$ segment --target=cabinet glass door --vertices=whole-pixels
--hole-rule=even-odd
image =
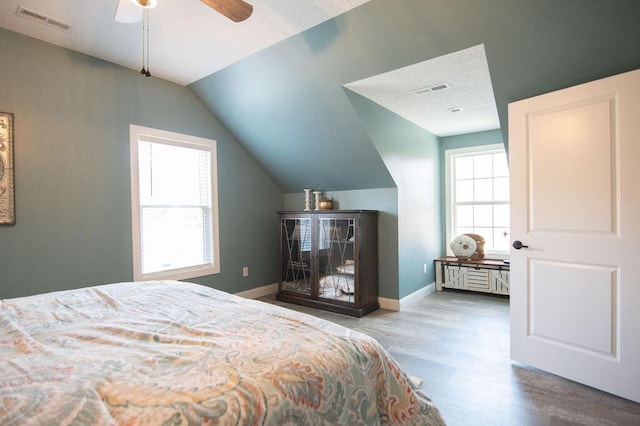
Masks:
[[[344,219],[334,218],[319,218],[318,258],[319,264],[318,298],[337,300],[355,304],[355,274],[356,268],[354,255],[355,251],[354,247],[356,238],[355,233],[355,220],[351,218]]]
[[[311,248],[311,239],[312,225],[311,218],[283,218],[281,221],[281,248],[282,252],[281,256],[282,262],[281,269],[282,273],[281,280],[281,291],[295,292],[302,295],[311,296]]]

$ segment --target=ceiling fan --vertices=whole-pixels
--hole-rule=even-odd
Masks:
[[[231,20],[235,22],[241,22],[248,18],[253,13],[253,6],[242,0],[200,0],[205,4]],[[158,0],[119,0],[114,19],[116,22],[127,23],[133,23],[143,21],[143,10],[155,7]]]

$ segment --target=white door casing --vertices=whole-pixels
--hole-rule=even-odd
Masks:
[[[509,104],[509,152],[511,183],[511,236],[528,247],[511,251],[511,359],[640,403],[640,69],[630,72]]]

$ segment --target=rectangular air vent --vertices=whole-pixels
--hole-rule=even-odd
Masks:
[[[16,14],[19,16],[31,20],[58,30],[67,31],[70,29],[70,25],[67,24],[55,19],[31,10],[25,8],[19,5]]]
[[[420,88],[412,90],[411,92],[415,95],[421,95],[451,88],[451,86],[447,83],[441,83],[434,85]]]

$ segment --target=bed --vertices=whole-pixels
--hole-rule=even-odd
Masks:
[[[386,351],[372,338],[324,320],[259,301],[245,299],[200,285],[174,281],[111,284],[0,301],[0,425],[25,425],[208,424],[233,425],[396,424],[439,425],[445,423],[429,398],[413,384]]]

